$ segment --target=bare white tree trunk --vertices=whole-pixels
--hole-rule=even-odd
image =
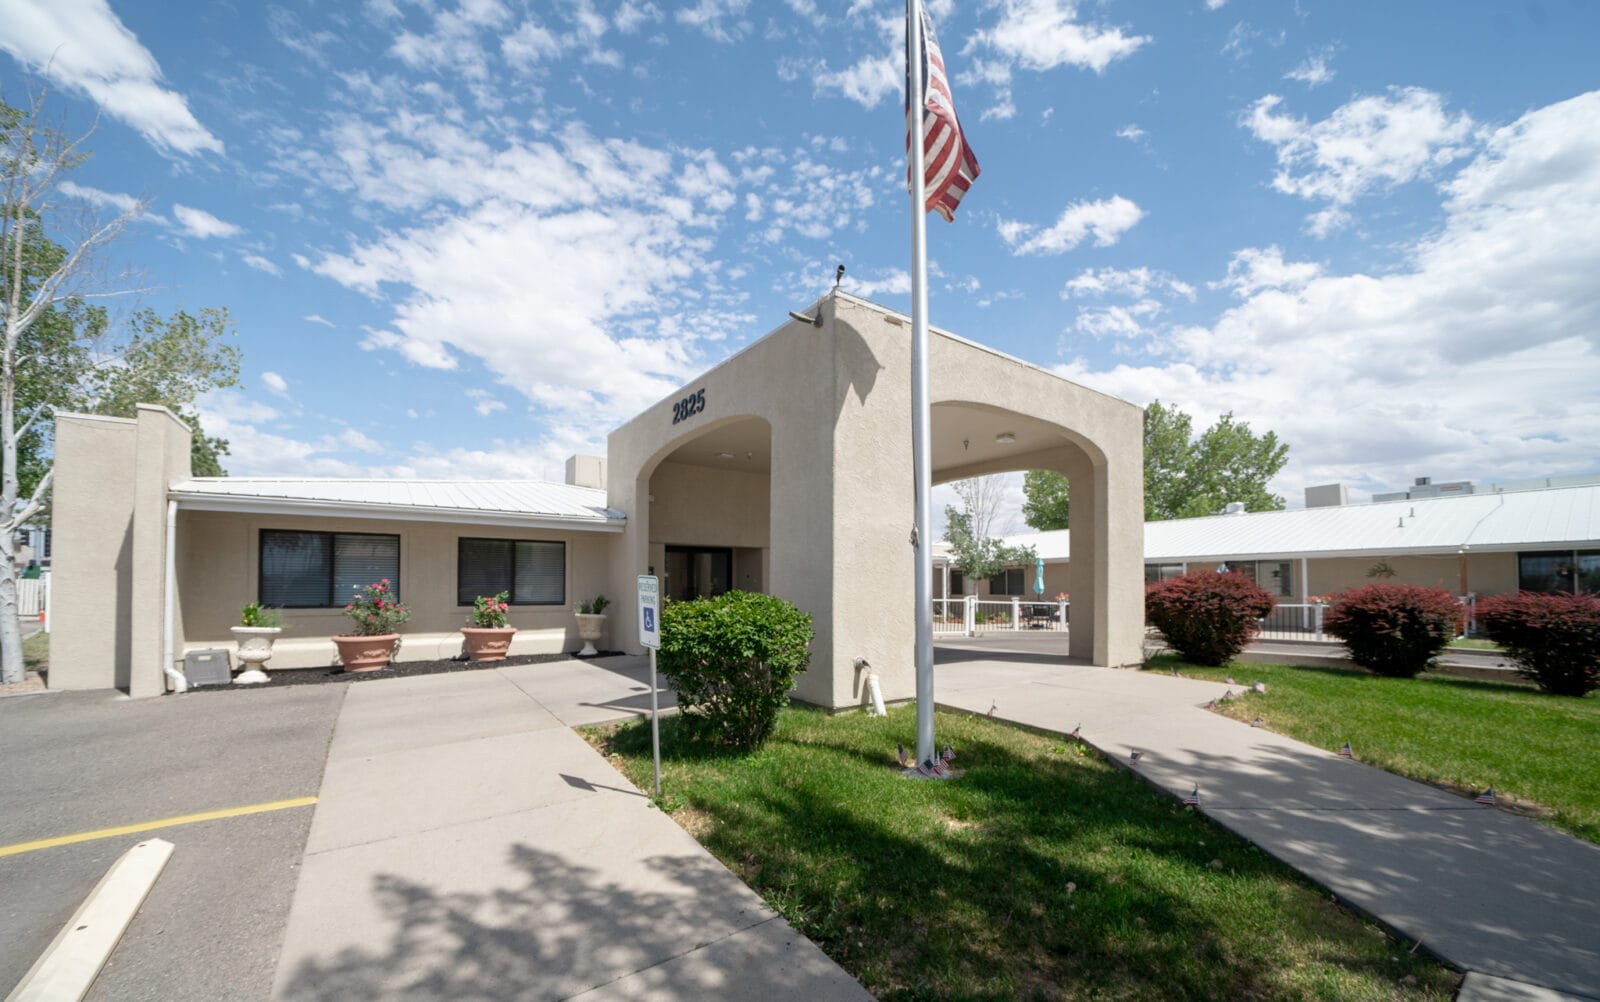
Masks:
[[[971,519],[970,528],[974,539],[987,539],[1003,535],[1010,531],[1010,526],[997,525],[1005,498],[1008,474],[992,474],[953,482],[950,486],[960,500],[963,510]]]
[[[15,114],[0,104],[0,259],[4,260],[7,280],[0,294],[0,319],[3,323],[3,340],[0,344],[0,682],[19,682],[25,674],[19,625],[15,534],[42,510],[54,470],[47,471],[28,498],[21,497],[18,445],[35,421],[49,415],[44,406],[19,420],[17,409],[19,346],[30,327],[57,305],[85,294],[94,283],[96,252],[117,236],[128,221],[143,212],[143,203],[105,223],[90,211],[55,204],[58,183],[85,159],[79,147],[86,135],[73,139],[44,120],[46,92],[40,91],[27,110]],[[24,274],[30,262],[27,250],[42,246],[46,214],[76,222],[75,236],[58,231],[52,234],[62,252],[60,263],[47,273]],[[51,374],[64,386],[78,379],[78,373]]]

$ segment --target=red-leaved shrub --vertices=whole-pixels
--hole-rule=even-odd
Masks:
[[[1147,586],[1145,605],[1147,618],[1182,656],[1196,664],[1221,665],[1238,656],[1260,629],[1259,620],[1272,612],[1275,603],[1271,594],[1240,574],[1193,571],[1181,576]]]
[[[1580,697],[1600,685],[1600,597],[1564,593],[1546,594],[1525,592],[1515,595],[1501,595],[1479,600],[1476,618],[1491,639],[1503,647],[1518,666],[1518,673],[1536,682],[1542,690],[1553,694]]]
[[[1426,669],[1458,632],[1460,609],[1455,597],[1442,589],[1408,585],[1373,584],[1338,593],[1323,622],[1324,630],[1343,640],[1352,660],[1378,674],[1391,677],[1412,677]]]

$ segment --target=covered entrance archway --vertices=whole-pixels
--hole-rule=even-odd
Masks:
[[[692,575],[698,592],[702,570],[715,579],[713,550],[726,549],[732,586],[782,597],[813,617],[812,664],[796,683],[799,699],[834,708],[862,700],[865,664],[872,666],[889,700],[911,698],[915,692],[909,320],[901,315],[836,290],[809,308],[821,325],[791,321],[613,431],[608,443],[607,505],[628,515],[624,538],[612,549],[612,584],[624,606],[633,604],[636,574]],[[1071,654],[1097,665],[1119,665],[1140,658],[1143,623],[1142,409],[960,338],[935,330],[930,337],[934,480],[938,482],[993,472],[1044,468],[1064,473],[1072,483]],[[638,645],[633,617],[617,617],[614,640],[629,651]]]

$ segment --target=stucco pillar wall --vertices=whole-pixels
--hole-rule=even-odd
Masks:
[[[52,618],[50,688],[57,689],[127,688],[129,681],[130,600],[133,571],[132,540],[137,427],[135,420],[61,413],[55,420],[54,481],[52,504]]]
[[[1063,471],[1069,482],[1070,496],[1069,547],[1071,555],[1069,566],[1069,655],[1099,664],[1108,663],[1096,657],[1105,629],[1103,613],[1105,604],[1101,597],[1105,566],[1103,489],[1096,484],[1099,479],[1094,465],[1086,455],[1078,453],[1065,459]]]
[[[170,484],[190,476],[190,429],[165,408],[140,404],[137,413],[136,451],[133,487],[132,572],[130,581],[129,694],[136,698],[160,695],[167,691],[165,665],[167,504]],[[174,651],[182,651],[180,610],[174,610]]]
[[[910,541],[914,512],[914,477],[911,443],[910,328],[885,324],[880,313],[835,299],[834,336],[834,486],[832,538],[834,624],[832,684],[825,706],[860,705],[865,676],[854,668],[856,658],[865,658],[878,675],[885,699],[893,701],[915,698],[915,552]]]
[[[769,536],[763,572],[769,591],[812,616],[815,630],[811,667],[798,682],[796,695],[803,700],[832,706],[834,633],[831,536],[833,503],[833,430],[827,403],[835,397],[832,324],[820,329],[792,322],[750,346],[613,431],[608,440],[608,505],[627,515],[627,529],[611,546],[610,587],[620,603],[613,635],[621,649],[638,652],[636,577],[651,567],[650,478],[655,469],[679,447],[710,430],[737,421],[760,418],[770,427]],[[674,401],[704,389],[705,409],[676,425],[672,423]],[[658,577],[665,568],[656,563]]]

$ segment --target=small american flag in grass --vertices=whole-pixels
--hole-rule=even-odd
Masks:
[[[916,766],[916,771],[921,775],[928,778],[933,778],[937,775],[933,770],[931,760],[925,760]]]
[[[1081,722],[1073,728],[1069,736],[1074,739],[1077,739],[1081,737]]]
[[[1253,688],[1255,692],[1264,694],[1266,691],[1266,684],[1260,681],[1255,681],[1253,684]]]
[[[1263,718],[1258,715],[1252,722],[1251,726],[1254,728],[1259,728],[1263,727]]]
[[[1352,742],[1346,741],[1342,746],[1338,753],[1340,757],[1353,758],[1353,751],[1351,743]]]
[[[903,745],[897,745],[897,752],[899,764],[903,768],[907,768],[911,766],[912,762],[906,750]]]
[[[1493,788],[1489,787],[1475,797],[1474,803],[1492,806],[1496,803],[1495,794]]]
[[[1182,806],[1199,806],[1200,802],[1200,797],[1197,784],[1190,794],[1186,795],[1182,800]]]
[[[953,747],[947,744],[944,749],[941,755],[941,761],[944,763],[949,763],[954,759],[955,755]]]
[[[1133,765],[1137,765],[1140,761],[1143,755],[1142,751],[1135,750],[1130,753],[1130,761]]]

